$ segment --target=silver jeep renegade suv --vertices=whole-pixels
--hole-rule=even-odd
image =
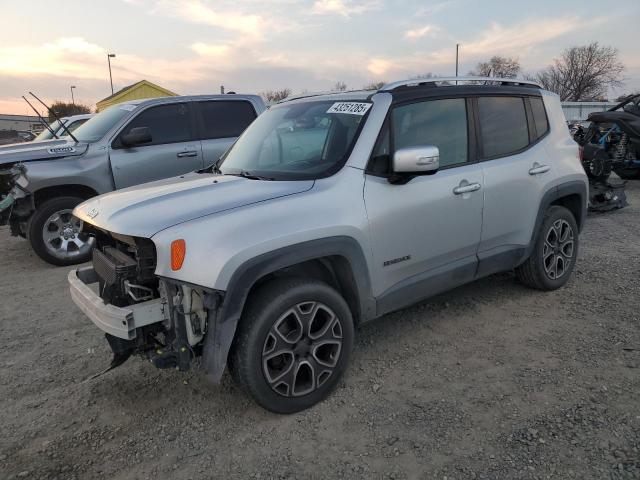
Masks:
[[[102,195],[79,205],[73,212],[96,239],[92,265],[69,272],[69,283],[74,302],[105,334],[114,354],[112,369],[133,354],[143,355],[158,367],[186,370],[198,355],[206,375],[218,382],[227,364],[233,377],[263,408],[284,413],[299,411],[325,398],[336,385],[347,365],[357,325],[462,284],[496,272],[514,269],[520,282],[541,290],[554,290],[567,283],[576,262],[580,232],[587,210],[587,180],[578,157],[578,148],[569,135],[558,97],[530,82],[515,80],[461,78],[395,82],[377,91],[352,92],[296,98],[275,105],[257,119],[217,163],[195,173]]]

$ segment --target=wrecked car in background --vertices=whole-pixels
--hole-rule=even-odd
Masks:
[[[123,103],[107,109],[89,120],[68,136],[60,139],[0,146],[0,225],[10,225],[12,235],[28,239],[33,249],[43,260],[56,265],[69,265],[88,261],[93,240],[82,232],[82,222],[72,215],[73,208],[86,199],[121,188],[183,174],[212,164],[229,148],[240,134],[266,107],[258,95],[220,95],[157,98]]]
[[[590,114],[588,118],[589,126],[583,131],[578,130],[574,134],[574,139],[581,145],[583,165],[589,177],[596,180],[607,180],[612,170],[623,179],[640,179],[640,95],[634,95],[605,112],[598,112]]]

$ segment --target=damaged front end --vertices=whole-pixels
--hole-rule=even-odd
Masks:
[[[104,332],[114,355],[111,365],[105,372],[120,365],[133,355],[141,355],[158,368],[175,368],[181,371],[188,371],[194,358],[202,355],[208,326],[214,325],[221,293],[203,288],[180,283],[155,276],[156,254],[154,243],[148,239],[110,234],[96,229],[97,246],[93,251],[93,265],[70,271],[68,278],[72,297],[77,306]],[[208,374],[207,363],[205,358],[205,370]]]
[[[24,229],[26,220],[33,210],[30,193],[26,190],[28,182],[26,175],[26,167],[21,163],[0,165],[0,225],[11,224],[11,233],[14,235],[24,235]]]

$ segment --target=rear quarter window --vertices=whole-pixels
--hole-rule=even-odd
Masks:
[[[483,158],[493,158],[513,154],[527,147],[529,143],[529,136],[524,99],[519,97],[479,97],[478,102],[478,110]]]
[[[535,131],[535,138],[538,139],[545,135],[548,132],[549,128],[548,120],[543,100],[540,98],[530,98],[530,103],[533,117],[534,121]]]

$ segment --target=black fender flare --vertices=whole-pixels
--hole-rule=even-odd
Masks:
[[[208,377],[214,382],[219,382],[225,368],[229,351],[245,304],[251,289],[260,278],[277,271],[303,262],[326,257],[337,256],[343,257],[348,261],[356,286],[361,321],[374,318],[376,309],[372,293],[371,281],[365,255],[360,245],[354,238],[346,236],[334,236],[290,245],[263,254],[251,259],[240,266],[232,275],[221,304],[209,309],[210,315],[215,311],[214,319],[209,318],[209,328],[205,338],[203,350],[203,366]]]
[[[578,195],[580,199],[580,211],[579,218],[575,218],[580,232],[583,228],[587,214],[588,188],[586,182],[576,180],[562,183],[546,191],[541,200],[535,222],[530,243],[525,250],[525,252],[519,263],[523,263],[531,254],[534,248],[545,213],[553,203],[562,198],[572,195]]]

